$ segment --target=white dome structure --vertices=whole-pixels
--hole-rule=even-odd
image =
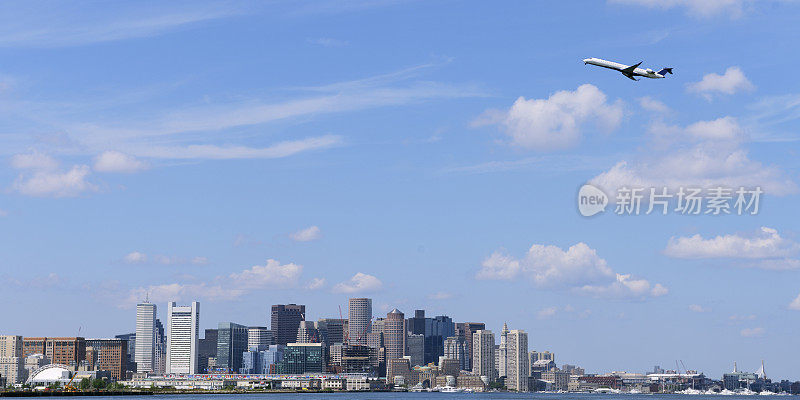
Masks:
[[[66,365],[56,364],[48,364],[33,371],[30,375],[26,383],[35,386],[47,386],[57,382],[63,384],[68,383],[73,373]]]

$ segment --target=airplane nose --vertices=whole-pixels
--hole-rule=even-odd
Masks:
[[[589,58],[581,60],[586,64],[587,64],[590,59],[591,58]]]

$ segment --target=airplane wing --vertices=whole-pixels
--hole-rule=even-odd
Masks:
[[[630,75],[632,75],[635,69],[640,66],[642,62],[640,62],[636,64],[628,67],[621,70],[621,72],[627,76]]]
[[[623,75],[632,80],[637,81],[639,80],[637,79],[636,79],[632,76],[634,75],[624,74]]]

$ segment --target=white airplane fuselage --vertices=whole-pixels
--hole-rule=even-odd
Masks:
[[[588,58],[583,60],[585,64],[589,64],[623,72],[626,68],[630,68],[630,66],[615,62],[596,58]],[[648,68],[646,69],[637,67],[632,71],[631,75],[645,77],[653,79],[665,78],[665,76],[656,72],[653,70]],[[630,76],[626,75],[630,78],[635,79]]]

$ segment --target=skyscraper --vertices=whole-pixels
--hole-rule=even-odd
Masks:
[[[166,374],[193,374],[197,373],[197,353],[199,330],[199,302],[192,302],[190,306],[177,306],[175,302],[168,303],[167,340]]]
[[[501,338],[499,347],[496,356],[498,361],[497,364],[497,370],[498,376],[502,377],[507,376],[507,336],[509,331],[506,323],[504,323],[501,333]]]
[[[479,376],[485,376],[492,381],[496,378],[495,363],[495,341],[494,334],[489,330],[478,330],[473,335],[473,372]]]
[[[408,333],[407,340],[406,350],[406,354],[409,358],[411,367],[424,364],[424,334],[416,334]]]
[[[204,334],[204,338],[198,340],[198,373],[209,373],[209,360],[212,359],[216,360],[217,353],[218,331],[217,329],[205,329]]]
[[[299,326],[301,321],[305,320],[305,305],[287,304],[285,305],[279,304],[271,306],[271,329],[274,335],[276,344],[284,345],[295,342]]]
[[[273,333],[266,327],[262,327],[254,326],[248,328],[248,340],[247,349],[256,348],[260,351],[267,349],[273,342]]]
[[[466,342],[463,337],[455,336],[451,336],[444,340],[444,358],[458,361],[459,369],[462,370],[466,370]]]
[[[5,335],[0,337],[0,377],[6,378],[6,385],[21,383],[24,376],[23,340],[22,336]]]
[[[424,363],[437,362],[439,357],[444,355],[444,339],[455,335],[455,325],[450,317],[446,316],[439,316],[432,318],[425,318],[425,310],[415,310],[415,315],[407,320],[407,328],[409,333],[414,334],[423,334],[425,338],[424,353],[425,351]]]
[[[465,340],[467,348],[467,370],[472,370],[473,332],[485,329],[485,323],[466,322],[456,324],[456,330],[458,336],[463,336]]]
[[[349,344],[366,345],[368,329],[372,318],[372,300],[369,298],[349,298],[349,305],[348,321],[349,331]]]
[[[345,334],[345,330],[348,329],[348,320],[344,319],[324,318],[317,321],[321,324],[325,323],[324,324],[327,328],[328,342],[329,344],[340,343],[344,343]]]
[[[166,336],[165,329],[162,323],[159,319],[156,319],[155,332],[155,341],[153,367],[153,374],[162,375],[166,372]]]
[[[300,325],[298,327],[296,339],[292,342],[297,343],[321,343],[323,342],[320,338],[319,330],[317,324],[313,321],[300,321]]]
[[[528,338],[527,333],[521,330],[512,330],[507,333],[506,342],[506,385],[508,389],[512,389],[519,392],[528,391],[528,378],[529,374],[528,367]]]
[[[396,308],[388,313],[386,318],[383,323],[383,334],[385,353],[385,360],[387,368],[387,376],[392,377],[397,372],[393,370],[396,364],[392,360],[400,359],[404,357],[405,349],[405,339],[407,334],[406,330],[404,314]]]
[[[247,350],[248,340],[248,329],[246,326],[229,322],[220,322],[218,326],[217,357],[217,362],[216,367],[218,372],[234,373],[238,373],[242,365],[242,361],[243,353]]]
[[[386,351],[386,360],[401,358],[404,357],[406,332],[404,314],[396,308],[388,313],[386,318],[384,321],[384,339]]]
[[[136,310],[136,332],[135,351],[134,353],[137,373],[150,373],[154,372],[155,347],[156,331],[156,321],[157,307],[154,303],[145,302],[137,305]]]

